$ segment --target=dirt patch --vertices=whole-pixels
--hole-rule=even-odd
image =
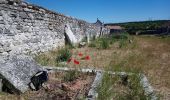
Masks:
[[[91,85],[95,77],[95,75],[90,73],[78,73],[78,74],[72,81],[68,81],[64,80],[64,77],[68,77],[65,75],[68,75],[69,72],[52,72],[54,73],[49,73],[49,81],[43,86],[46,88],[42,88],[38,91],[31,91],[31,90],[21,95],[16,95],[8,94],[4,93],[0,95],[0,100],[75,100],[84,99],[87,95]]]

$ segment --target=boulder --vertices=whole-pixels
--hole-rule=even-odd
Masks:
[[[41,66],[39,65],[34,61],[32,57],[23,55],[18,55],[20,56],[12,55],[14,56],[10,56],[8,60],[5,62],[4,63],[0,62],[0,77],[1,77],[3,81],[2,84],[3,82],[3,87],[5,87],[9,90],[8,91],[10,90],[10,92],[18,94],[23,93],[29,89],[29,87],[28,85],[31,81],[32,76],[34,76],[37,72],[42,71],[43,71],[43,68],[39,67]]]

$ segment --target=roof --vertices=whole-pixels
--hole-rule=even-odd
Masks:
[[[95,24],[94,22],[95,25],[99,26],[103,26],[103,24],[98,18]]]
[[[107,28],[112,29],[122,30],[123,28],[120,26],[106,26]]]

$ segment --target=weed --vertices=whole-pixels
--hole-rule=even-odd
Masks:
[[[110,48],[109,47],[109,42],[108,38],[100,38],[99,41],[99,48],[104,49]]]
[[[59,50],[58,51],[58,55],[56,59],[57,62],[63,62],[68,60],[72,55],[72,54],[69,50],[68,48],[63,48]]]
[[[88,47],[96,47],[96,42],[95,41],[91,41],[93,42],[89,43]]]
[[[65,75],[63,79],[64,81],[69,82],[74,80],[78,78],[80,74],[81,73],[75,70],[71,70],[73,71],[68,71]]]
[[[86,36],[82,38],[81,42],[87,42],[87,36]]]
[[[112,93],[112,86],[114,81],[113,80],[112,76],[110,74],[106,73],[104,73],[102,80],[102,81],[97,88],[98,97],[97,100],[111,100],[113,94]]]
[[[36,57],[35,56],[35,60],[43,66],[47,66],[49,64],[50,58],[46,56],[48,55],[45,54],[41,54],[43,55],[40,55]]]

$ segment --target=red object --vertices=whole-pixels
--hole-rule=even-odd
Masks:
[[[77,54],[80,56],[83,56],[83,54],[81,53]]]
[[[76,60],[74,60],[74,64],[78,64],[76,65],[80,64],[80,62]]]
[[[86,56],[85,58],[86,60],[90,60],[90,56]]]
[[[67,62],[68,63],[70,63],[72,59],[71,57]]]

